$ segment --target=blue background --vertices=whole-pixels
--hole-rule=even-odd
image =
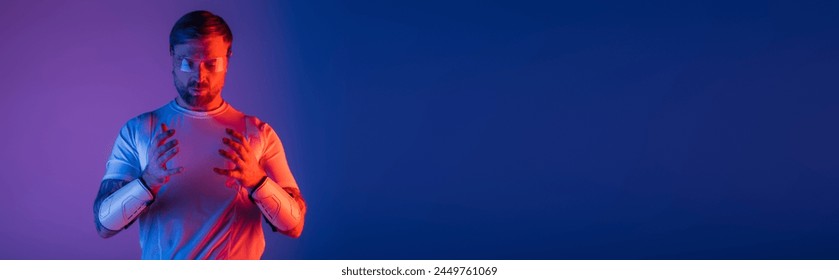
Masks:
[[[838,5],[830,0],[799,3],[788,1],[674,3],[670,1],[587,1],[583,3],[512,1],[294,1],[146,3],[142,4],[5,2],[0,7],[0,34],[8,40],[0,46],[0,93],[4,160],[2,178],[0,258],[13,259],[102,259],[139,257],[136,227],[104,241],[95,234],[91,208],[110,148],[120,126],[131,117],[160,106],[175,97],[166,42],[170,27],[180,15],[194,9],[207,9],[224,17],[234,31],[233,55],[223,96],[239,109],[269,122],[282,137],[291,167],[309,205],[306,227],[300,240],[268,233],[265,258],[332,259],[837,259],[839,229],[839,151],[837,78],[839,61]]]

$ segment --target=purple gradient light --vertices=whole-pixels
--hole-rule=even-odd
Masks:
[[[230,24],[235,36],[227,84],[221,96],[247,114],[256,115],[288,135],[282,140],[292,143],[296,141],[287,127],[292,120],[293,104],[289,94],[284,56],[282,18],[272,1],[252,1],[245,3],[226,1],[197,1],[188,3],[165,1],[149,3],[115,3],[111,1],[38,3],[22,1],[0,4],[0,32],[4,39],[0,53],[4,65],[0,70],[0,115],[5,133],[1,147],[4,161],[0,182],[5,193],[0,200],[0,224],[4,225],[0,235],[0,259],[137,259],[140,255],[136,225],[110,239],[101,239],[96,233],[93,221],[92,204],[104,171],[104,164],[119,129],[130,118],[158,107],[175,97],[167,40],[171,27],[180,16],[191,10],[205,9],[221,15]],[[295,242],[268,230],[266,256],[293,258]]]

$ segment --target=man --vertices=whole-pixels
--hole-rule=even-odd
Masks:
[[[224,101],[221,95],[231,51],[232,33],[223,18],[206,11],[194,11],[183,16],[175,24],[170,34],[169,47],[173,65],[173,76],[178,95],[175,99],[162,107],[129,120],[121,129],[106,165],[106,172],[94,204],[94,213],[97,232],[104,238],[110,237],[139,220],[142,259],[260,259],[265,245],[261,222],[263,217],[273,229],[294,238],[299,237],[303,229],[306,206],[287,163],[283,147],[278,136],[270,126],[257,118],[243,114]]]

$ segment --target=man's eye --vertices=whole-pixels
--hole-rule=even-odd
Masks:
[[[181,71],[191,71],[193,68],[193,62],[190,61],[186,59],[182,59],[181,61],[180,68]]]

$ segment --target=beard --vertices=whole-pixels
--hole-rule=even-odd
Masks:
[[[189,92],[189,88],[194,88],[198,86],[198,82],[193,80],[186,84],[181,83],[176,77],[174,80],[175,86],[179,95],[184,102],[188,105],[194,107],[205,107],[218,97],[220,93],[220,90],[211,87],[207,85],[201,85],[202,88],[206,88],[209,90],[198,95],[194,95]]]

